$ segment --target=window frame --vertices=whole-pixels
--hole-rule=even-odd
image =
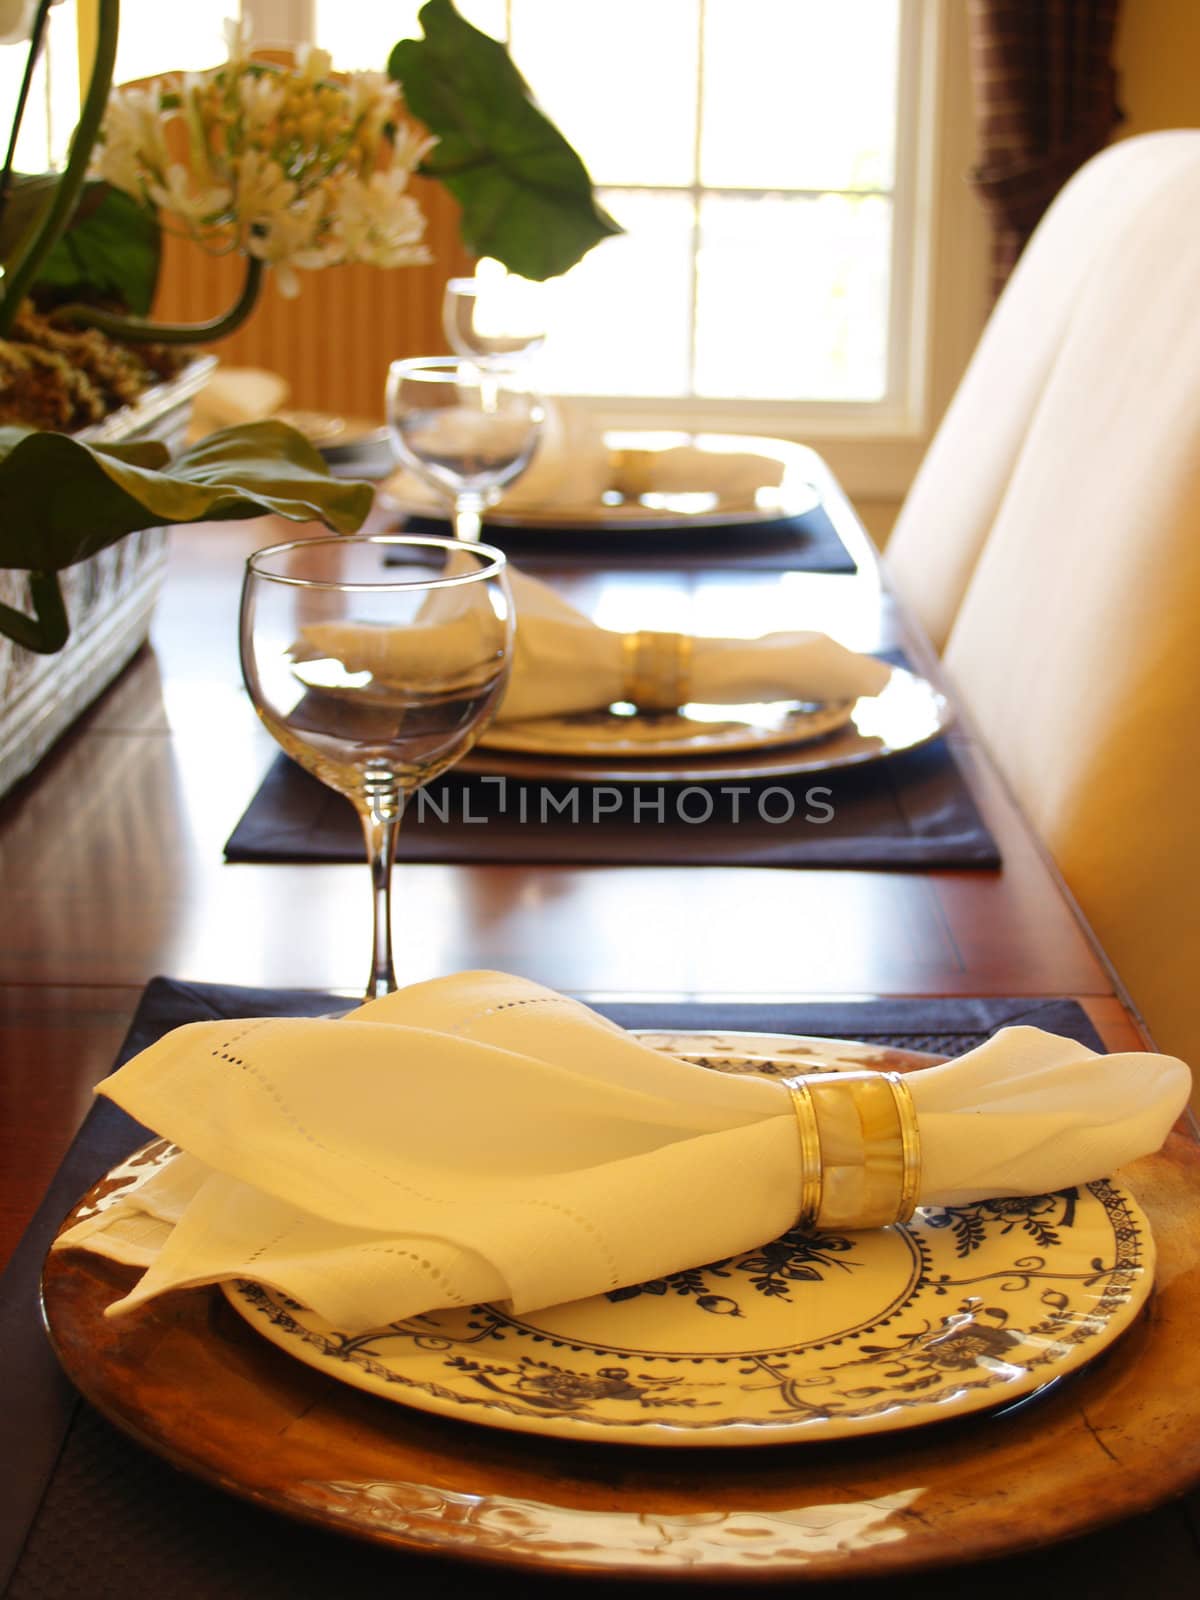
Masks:
[[[982,329],[988,309],[986,225],[965,180],[975,154],[965,9],[954,0],[901,0],[895,195],[893,202],[893,261],[889,313],[888,392],[881,401],[795,401],[686,397],[586,396],[575,399],[603,424],[758,433],[816,442],[851,494],[888,501],[904,493]],[[302,42],[312,38],[315,8],[311,0],[241,0],[256,37]]]
[[[966,181],[976,153],[966,9],[952,0],[903,0],[912,18],[912,32],[905,33],[898,101],[898,171],[903,140],[915,172],[906,213],[908,248],[893,281],[892,333],[907,380],[901,397],[886,403],[759,401],[696,398],[664,401],[636,397],[588,398],[575,403],[587,405],[601,425],[762,433],[816,444],[844,488],[856,499],[892,503],[903,497],[974,348],[989,312],[987,222]]]
[[[905,166],[912,175],[894,204],[888,396],[879,402],[748,400],[606,396],[581,399],[601,424],[764,433],[816,443],[848,491],[857,497],[889,501],[903,494],[976,342],[988,310],[986,223],[966,183],[974,148],[965,9],[951,0],[901,0],[901,66],[897,104],[897,175]],[[241,8],[258,40],[297,44],[313,39],[314,0],[242,0]],[[87,46],[89,0],[79,0],[81,55]]]
[[[877,194],[886,199],[891,209],[885,392],[876,400],[777,398],[760,400],[743,396],[629,396],[607,393],[571,394],[572,400],[599,408],[617,405],[652,416],[689,416],[714,424],[734,410],[744,417],[749,410],[772,429],[784,417],[796,426],[834,423],[837,431],[852,434],[868,429],[889,432],[904,428],[919,410],[923,363],[911,360],[912,332],[924,284],[916,257],[916,219],[920,208],[923,174],[920,164],[919,117],[926,98],[921,90],[929,74],[928,51],[936,48],[936,39],[926,41],[921,30],[923,0],[897,0],[898,62],[893,179],[889,188],[855,190],[841,189],[784,190],[767,186],[704,185],[699,178],[700,115],[697,107],[694,160],[696,171],[691,184],[637,183],[596,184],[603,196],[657,193],[690,196],[696,207],[705,196],[739,195],[788,199],[836,194],[852,198]],[[689,288],[692,336],[688,360],[689,383],[695,379],[697,277],[699,216],[693,222],[691,246],[692,278]],[[703,31],[705,0],[699,0],[699,25]],[[701,53],[700,71],[703,82],[704,59]]]
[[[890,502],[903,496],[973,350],[989,311],[986,221],[966,182],[974,158],[974,125],[968,66],[968,36],[965,9],[953,0],[902,0],[901,68],[897,100],[897,175],[905,161],[911,174],[894,212],[895,239],[890,314],[889,395],[877,402],[714,399],[710,398],[581,397],[573,403],[586,406],[601,425],[726,432],[751,432],[816,443],[847,491],[857,497]]]

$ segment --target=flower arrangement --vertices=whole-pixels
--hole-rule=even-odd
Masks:
[[[0,0],[0,37],[29,33],[28,62],[0,184],[0,390],[24,386],[40,404],[47,371],[114,370],[126,381],[124,358],[98,358],[94,332],[153,348],[204,343],[231,331],[251,313],[269,268],[286,294],[299,289],[299,273],[342,260],[392,267],[424,261],[423,218],[406,185],[414,170],[443,182],[460,203],[462,237],[475,254],[491,255],[522,276],[541,279],[563,272],[616,227],[598,206],[580,158],[534,103],[504,47],[466,23],[449,0],[429,0],[419,15],[425,37],[396,44],[384,72],[334,76],[326,53],[308,49],[292,68],[252,57],[240,28],[229,33],[230,59],[211,73],[174,75],[111,95],[120,0],[97,0],[97,44],[89,83],[64,172],[22,179],[12,171],[12,153],[52,0]],[[350,531],[361,524],[371,502],[370,486],[330,479],[317,452],[281,423],[226,429],[174,461],[154,442],[102,446],[28,426],[0,426],[0,566],[27,570],[32,615],[0,603],[0,630],[32,651],[53,652],[65,643],[69,630],[57,573],[141,527],[273,512]],[[237,303],[207,324],[163,325],[150,320],[162,225],[184,232],[204,249],[242,254],[246,272]],[[78,413],[52,409],[31,420],[74,425]],[[162,371],[162,356],[147,351],[146,371]]]
[[[274,269],[281,292],[291,297],[299,292],[298,272],[351,261],[387,268],[421,264],[431,259],[421,241],[426,223],[418,203],[407,191],[410,178],[437,141],[402,118],[401,88],[383,72],[363,71],[335,78],[327,51],[302,47],[295,69],[251,58],[244,26],[228,23],[229,61],[209,73],[172,74],[144,87],[119,89],[111,96],[93,162],[93,173],[142,204],[157,207],[161,222],[215,255],[235,251]]]

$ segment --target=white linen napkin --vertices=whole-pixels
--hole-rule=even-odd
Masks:
[[[550,527],[555,518],[616,523],[658,511],[666,518],[687,515],[687,505],[709,511],[713,500],[728,514],[787,516],[787,501],[780,491],[786,464],[753,448],[755,440],[746,439],[747,449],[737,450],[735,438],[707,437],[701,447],[686,434],[609,428],[598,423],[587,404],[544,396],[545,420],[531,464],[499,493],[497,509],[513,519],[528,516],[534,524]],[[444,495],[408,469],[399,469],[384,484],[384,492],[403,509],[446,516]]]
[[[182,1026],[124,1066],[97,1090],[185,1151],[130,1198],[71,1227],[55,1247],[82,1246],[147,1269],[133,1291],[109,1309],[117,1315],[164,1291],[232,1278],[255,1279],[287,1293],[345,1331],[359,1331],[448,1306],[507,1300],[518,1313],[663,1276],[750,1249],[783,1234],[796,1220],[802,1176],[797,1127],[789,1093],[779,1080],[719,1073],[657,1052],[577,1003],[520,978],[482,971],[420,984],[360,1007],[346,1019],[223,1021]],[[1093,1180],[1158,1147],[1187,1099],[1189,1070],[1173,1058],[1144,1054],[1100,1056],[1069,1040],[1017,1026],[953,1062],[908,1074],[923,1147],[919,1203],[954,1206],[982,1198],[1042,1193]],[[861,1165],[861,1147],[849,1127],[824,1140],[825,1167]]]
[[[600,709],[625,698],[628,689],[625,635],[596,625],[546,584],[509,567],[517,620],[512,672],[495,720],[517,721]],[[875,658],[855,653],[821,633],[789,630],[753,639],[694,637],[689,641],[688,702],[719,705],[782,701],[825,703],[878,694],[891,676],[891,666]],[[436,675],[439,656],[461,660],[464,645],[446,629],[469,630],[469,617],[455,621],[455,608],[464,604],[454,588],[432,594],[422,614],[426,625],[397,629],[346,622],[312,624],[303,628],[302,653],[337,657],[349,673],[368,671],[380,682],[425,682]]]

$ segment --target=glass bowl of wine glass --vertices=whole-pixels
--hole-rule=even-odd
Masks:
[[[452,351],[484,363],[515,365],[536,353],[546,340],[546,287],[503,271],[486,271],[482,262],[473,277],[453,277],[447,282],[443,297],[443,329]]]
[[[505,689],[512,654],[513,608],[503,552],[440,537],[378,536],[305,538],[260,550],[248,559],[241,600],[240,643],[243,676],[258,715],[289,756],[354,804],[362,823],[373,888],[373,948],[368,1000],[396,989],[391,938],[390,889],[398,826],[408,797],[464,756],[488,724]]]
[[[537,446],[545,416],[545,403],[520,372],[459,357],[423,357],[396,361],[390,365],[386,392],[387,418],[394,450],[400,462],[452,504],[456,538],[466,542],[479,541],[483,513],[528,466]]]

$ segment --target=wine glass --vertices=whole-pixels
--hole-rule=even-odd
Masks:
[[[421,357],[391,363],[386,392],[388,421],[394,448],[402,463],[452,501],[455,536],[466,543],[479,542],[483,511],[498,498],[502,488],[518,477],[528,464],[537,445],[545,412],[543,401],[517,372],[491,365],[485,366],[461,357]]]
[[[323,782],[352,801],[362,821],[373,884],[373,948],[368,1000],[396,989],[391,940],[390,887],[398,827],[407,797],[453,764],[473,745],[492,717],[504,688],[511,661],[514,616],[503,554],[484,544],[467,547],[442,537],[380,536],[306,538],[260,550],[248,559],[242,595],[239,637],[243,675],[257,713],[284,750]]]
[[[461,356],[473,357],[485,365],[494,361],[507,366],[535,353],[545,341],[545,290],[540,285],[502,273],[498,281],[494,276],[480,274],[474,277],[459,277],[448,279],[443,296],[443,328],[451,349]]]

